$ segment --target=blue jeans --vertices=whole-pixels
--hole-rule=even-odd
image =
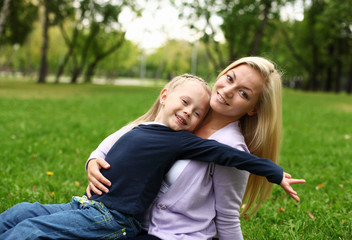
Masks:
[[[40,239],[44,238],[49,239],[125,239],[134,237],[140,232],[140,224],[135,218],[122,214],[117,211],[107,209],[102,203],[96,202],[91,205],[85,206],[75,201],[65,204],[48,204],[44,205],[37,203],[20,203],[0,214],[0,239]]]

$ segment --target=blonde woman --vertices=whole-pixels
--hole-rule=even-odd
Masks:
[[[143,228],[150,234],[136,239],[165,239],[170,240],[177,239],[210,239],[216,235],[222,240],[243,239],[239,221],[241,205],[245,206],[241,215],[252,215],[257,211],[260,205],[271,193],[272,185],[265,179],[234,168],[229,168],[214,164],[209,164],[186,160],[178,160],[166,176],[158,197],[146,215]],[[220,73],[213,88],[210,103],[211,109],[203,122],[194,133],[199,137],[213,139],[238,149],[249,152],[263,158],[268,158],[278,164],[281,129],[281,76],[270,61],[260,57],[245,57],[232,63]],[[112,184],[100,174],[99,169],[110,167],[104,160],[102,146],[93,152],[87,166],[88,177],[90,182],[86,192],[93,191],[98,194],[109,191],[104,185],[108,186]],[[134,123],[150,121],[158,111],[157,105]],[[304,182],[304,180],[291,179],[291,184]],[[299,197],[293,197],[299,202]],[[287,173],[286,178],[292,177]]]

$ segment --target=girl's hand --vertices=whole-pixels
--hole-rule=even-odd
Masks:
[[[292,179],[290,174],[284,172],[284,176],[282,181],[280,184],[280,185],[289,195],[290,196],[298,202],[300,201],[300,198],[298,196],[296,190],[295,192],[291,186],[291,184],[303,183],[307,182],[303,179]]]
[[[91,192],[92,191],[96,194],[101,196],[102,192],[106,193],[110,190],[105,186],[111,186],[111,182],[100,173],[101,168],[107,169],[111,167],[110,166],[104,159],[100,158],[95,158],[97,159],[91,159],[87,165],[88,183],[89,181],[86,191],[88,198],[92,197]]]

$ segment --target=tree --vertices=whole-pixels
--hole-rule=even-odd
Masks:
[[[185,41],[173,40],[169,40],[154,53],[149,55],[147,59],[148,76],[159,79],[162,78],[171,80],[175,76],[181,74],[185,72],[190,72],[191,68],[191,55],[192,49],[190,43]]]
[[[351,6],[343,4],[343,0],[326,1],[320,0],[314,0],[311,4],[305,7],[304,20],[291,23],[281,23],[281,27],[282,35],[291,54],[296,61],[290,65],[298,64],[306,77],[305,88],[309,90],[319,90],[339,92],[344,87],[348,90],[351,79],[349,72],[351,71],[351,43],[352,35],[351,30],[352,22],[352,18],[350,14],[352,10]],[[344,84],[343,79],[348,79]]]
[[[43,28],[42,37],[41,59],[41,61],[39,70],[39,74],[38,83],[45,83],[45,79],[47,74],[47,59],[48,39],[49,18],[49,0],[43,0],[44,10]]]
[[[221,69],[226,66],[229,62],[242,56],[259,54],[262,40],[265,35],[265,31],[270,23],[279,18],[279,8],[289,1],[251,0],[238,1],[224,0],[205,0],[203,1],[198,0],[194,1],[182,1],[182,5],[177,1],[173,1],[174,5],[181,9],[181,16],[189,20],[189,26],[201,35],[201,41],[208,46],[207,50],[208,56],[213,65],[215,70]],[[226,42],[222,44],[219,39],[219,35],[223,35]],[[199,18],[203,24],[197,24]]]
[[[0,20],[0,40],[1,45],[10,44],[18,44],[22,45],[25,41],[29,33],[32,31],[34,22],[37,18],[38,7],[30,1],[22,0],[11,1],[9,0],[0,0],[1,11]]]
[[[54,26],[62,23],[68,15],[72,13],[71,1],[67,0],[54,1],[48,0],[42,0],[41,3],[43,6],[43,10],[44,14],[43,21],[42,43],[41,54],[41,62],[40,66],[39,73],[38,83],[44,83],[46,78],[47,72],[47,54],[49,39],[48,31],[50,26]],[[50,13],[51,18],[48,17]]]
[[[57,75],[57,82],[63,72],[67,62],[71,59],[73,68],[71,79],[71,83],[76,83],[80,75],[85,71],[85,81],[91,81],[91,79],[99,62],[110,55],[122,46],[124,39],[124,32],[118,20],[119,16],[123,9],[129,9],[133,12],[140,14],[140,10],[134,1],[122,0],[118,2],[114,2],[108,1],[102,2],[86,0],[81,0],[76,10],[78,14],[71,16],[70,21],[74,24],[69,33],[64,27],[64,25],[60,25],[61,31],[68,49],[62,64]],[[105,41],[109,35],[115,36],[115,41]]]
[[[9,10],[9,6],[10,0],[5,0],[3,3],[0,14],[0,45],[1,43],[1,38],[3,31],[4,25],[8,11]]]
[[[87,68],[85,75],[85,82],[91,82],[91,80],[94,74],[96,68],[99,62],[116,51],[118,49],[121,47],[125,40],[124,36],[126,35],[123,33],[114,32],[116,33],[111,33],[109,34],[115,37],[116,36],[115,40],[111,44],[107,45],[107,41],[102,41],[105,39],[103,38],[99,39],[94,39],[93,46],[92,51],[93,49],[93,56]],[[104,36],[100,33],[100,37]]]

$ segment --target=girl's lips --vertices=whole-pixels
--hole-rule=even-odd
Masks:
[[[217,98],[218,102],[220,102],[222,104],[229,105],[225,100],[220,94],[221,93],[217,92]]]
[[[179,115],[177,114],[175,114],[176,118],[179,123],[183,125],[187,125],[187,123],[185,119]]]

